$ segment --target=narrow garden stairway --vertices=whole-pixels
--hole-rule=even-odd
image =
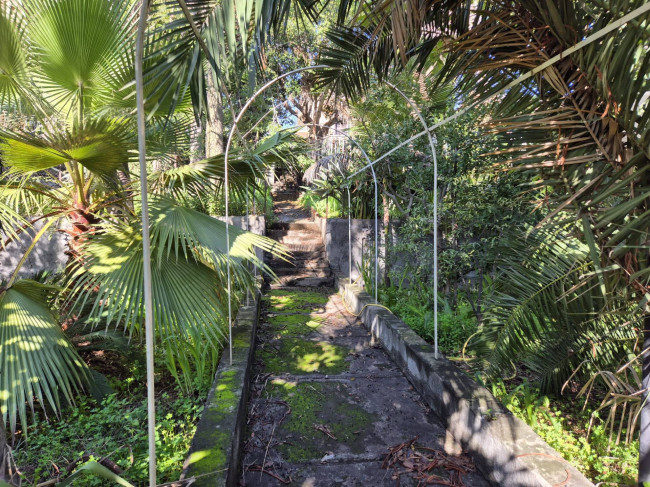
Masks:
[[[280,277],[265,294],[258,334],[251,388],[240,485],[253,486],[334,486],[433,485],[434,480],[444,479],[447,485],[489,486],[468,457],[451,453],[459,453],[438,418],[430,411],[399,369],[382,349],[372,343],[371,337],[358,319],[347,311],[340,297],[333,288],[333,277],[327,264],[317,228],[298,210],[292,212],[292,221],[283,221],[282,215],[272,234],[291,248],[296,256],[295,268],[280,262],[270,262]],[[296,204],[287,199],[277,206]]]

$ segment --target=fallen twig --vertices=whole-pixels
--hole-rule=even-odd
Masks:
[[[291,482],[291,478],[287,479],[284,479],[279,476],[268,470],[265,470],[263,466],[259,465],[252,465],[247,469],[250,471],[259,471],[268,475],[274,478],[284,484],[290,484]]]

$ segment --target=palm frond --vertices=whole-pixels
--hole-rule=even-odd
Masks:
[[[3,47],[0,56],[0,105],[7,106],[18,106],[24,94],[22,87],[28,85],[28,73],[27,58],[19,33],[24,27],[24,19],[16,9],[10,8],[9,4],[3,3],[0,7],[0,43]]]
[[[479,333],[470,344],[489,374],[497,377],[512,371],[513,363],[522,363],[537,374],[545,390],[559,391],[564,382],[581,363],[592,364],[583,370],[583,377],[596,369],[618,363],[629,351],[629,346],[637,337],[637,330],[643,314],[625,297],[604,293],[598,283],[598,276],[611,280],[615,274],[612,268],[600,274],[595,271],[588,246],[560,231],[535,231],[524,239],[509,239],[502,245],[498,265],[503,271],[495,281],[493,293],[486,306],[484,321]]]
[[[130,1],[122,0],[108,2],[101,0],[30,0],[24,4],[30,18],[28,29],[29,36],[36,49],[35,53],[38,69],[34,74],[35,81],[48,101],[63,113],[81,105],[84,109],[92,107],[93,97],[101,92],[113,66],[122,63],[125,46],[133,42],[132,29],[134,22]]]
[[[61,397],[69,403],[73,402],[74,395],[82,390],[89,382],[89,376],[87,368],[63,333],[55,316],[49,308],[46,297],[56,288],[28,280],[18,280],[8,289],[3,289],[0,295],[0,361],[2,368],[0,375],[0,406],[2,413],[3,425],[8,424],[13,433],[19,420],[25,432],[27,424],[27,403],[34,411],[34,398],[58,415],[61,409]]]
[[[226,224],[205,214],[184,207],[167,198],[155,198],[150,207],[151,218],[152,278],[156,339],[171,351],[174,363],[182,353],[189,353],[182,344],[191,344],[199,349],[204,346],[217,347],[225,338],[224,327],[226,312]],[[141,230],[137,224],[110,227],[87,242],[82,249],[83,258],[71,274],[72,290],[68,299],[77,311],[91,305],[90,322],[125,327],[132,335],[141,333],[143,306],[143,274]],[[250,290],[255,283],[247,264],[253,263],[263,270],[268,270],[264,263],[256,257],[255,248],[286,256],[286,252],[274,241],[230,226],[230,263],[235,289]]]
[[[75,126],[71,131],[38,137],[30,134],[0,130],[0,154],[5,164],[14,171],[26,174],[30,174],[71,162],[77,162],[100,177],[109,178],[128,161],[130,141],[126,124],[122,121],[94,120],[89,122],[82,128]]]

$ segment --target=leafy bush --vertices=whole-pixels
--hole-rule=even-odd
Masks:
[[[433,293],[423,287],[419,289],[415,286],[409,289],[396,287],[384,288],[380,289],[380,301],[386,305],[412,329],[428,342],[433,343],[434,339],[434,332]],[[460,299],[455,309],[451,308],[448,303],[439,297],[438,328],[438,342],[440,350],[447,355],[459,355],[466,341],[477,329],[477,322],[468,303]]]
[[[51,421],[38,421],[28,432],[27,438],[18,445],[14,452],[16,463],[20,467],[24,481],[34,484],[65,475],[66,466],[86,455],[90,455],[90,460],[98,461],[107,457],[125,471],[120,475],[135,485],[145,485],[148,480],[147,404],[141,388],[136,396],[110,395],[99,404],[90,399],[81,398],[75,407],[65,411],[61,420]],[[173,392],[160,395],[156,402],[156,446],[158,482],[166,482],[178,479],[203,406],[206,393],[186,397]],[[75,487],[104,485],[101,479],[89,476],[75,481]],[[132,379],[124,382],[126,388],[133,385]]]
[[[332,197],[325,199],[308,191],[301,195],[299,202],[306,209],[312,209],[321,217],[325,218],[327,214],[329,218],[337,218],[342,217],[344,213],[340,203]],[[329,203],[329,209],[327,206]]]
[[[541,394],[539,389],[526,380],[510,389],[501,379],[490,384],[493,394],[516,416],[527,423],[534,431],[567,460],[595,483],[608,483],[626,485],[636,484],[636,472],[638,464],[639,443],[638,438],[629,445],[611,444],[607,430],[602,423],[591,429],[591,434],[586,435],[591,412],[581,410],[578,404],[571,400],[554,399],[552,408],[550,398]]]

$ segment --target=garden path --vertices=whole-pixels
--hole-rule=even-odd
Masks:
[[[241,486],[340,486],[427,485],[426,480],[446,479],[448,485],[489,486],[468,457],[449,455],[456,448],[438,418],[433,414],[396,365],[372,338],[360,321],[346,310],[341,298],[333,288],[333,278],[327,263],[317,227],[296,204],[294,195],[287,195],[274,205],[279,217],[272,234],[295,252],[296,266],[291,268],[285,263],[269,260],[279,276],[263,297],[263,309],[258,330],[242,467]]]

